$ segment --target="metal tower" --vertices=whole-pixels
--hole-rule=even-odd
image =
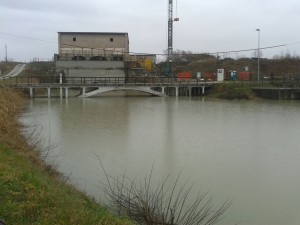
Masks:
[[[173,21],[178,21],[179,21],[179,18],[177,17],[173,20],[173,0],[167,0],[169,1],[168,6],[168,41],[167,58],[167,69],[166,74],[169,76],[173,75],[172,74],[172,69],[173,51]],[[176,1],[176,10],[177,8],[177,0]]]
[[[173,0],[169,0],[168,15],[168,51],[167,49],[168,56],[167,58],[168,62],[172,61],[173,47]]]

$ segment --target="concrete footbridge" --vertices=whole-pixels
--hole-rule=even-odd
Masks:
[[[171,96],[190,95],[188,96],[197,95],[204,95],[206,89],[220,82],[216,81],[209,81],[197,79],[183,79],[164,77],[132,77],[128,78],[120,77],[47,77],[42,76],[38,77],[16,77],[3,80],[4,85],[13,88],[29,90],[30,97],[34,97],[37,89],[45,89],[50,99],[52,90],[56,89],[60,89],[60,97],[69,98],[69,90],[79,89],[80,93],[76,97],[92,97],[107,92],[125,90],[131,90],[143,92],[153,96]]]
[[[107,87],[98,87],[91,91],[85,92],[86,88],[83,88],[82,94],[81,94],[77,97],[91,97],[96,95],[99,94],[112,91],[129,90],[133,90],[142,92],[147,93],[151,95],[158,96],[165,96],[167,95],[158,91],[153,90],[149,87],[145,86],[129,86],[131,87],[125,86],[109,86]]]

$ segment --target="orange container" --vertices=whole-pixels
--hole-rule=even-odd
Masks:
[[[216,80],[216,74],[213,72],[205,72],[204,75],[205,80],[209,80],[208,81],[212,80]]]
[[[182,72],[178,74],[177,78],[180,80],[190,80],[192,77],[191,72]]]

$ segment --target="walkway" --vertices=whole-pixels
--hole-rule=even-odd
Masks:
[[[80,89],[81,93],[78,97],[91,97],[105,92],[121,90],[134,90],[149,93],[150,95],[161,96],[171,95],[170,93],[174,93],[172,95],[179,96],[181,90],[187,91],[188,95],[192,95],[192,90],[196,88],[201,90],[201,94],[204,94],[206,88],[210,87],[219,82],[215,81],[202,81],[198,79],[192,79],[184,80],[175,78],[157,77],[136,77],[132,78],[116,77],[68,77],[64,78],[52,77],[16,77],[12,79],[5,80],[4,85],[15,88],[29,89],[30,96],[34,98],[35,89],[47,89],[49,99],[51,96],[51,89],[61,89],[61,97],[69,98],[69,89]]]
[[[15,77],[21,73],[25,68],[26,64],[19,64],[15,66],[12,71],[11,71],[7,74],[3,76],[0,77],[0,81],[1,79],[5,79]]]

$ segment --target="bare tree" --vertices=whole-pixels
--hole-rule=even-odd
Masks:
[[[218,58],[208,53],[197,53],[187,50],[182,50],[176,49],[178,50],[174,50],[172,56],[172,60],[175,62],[185,62],[200,61],[210,59],[216,59]],[[167,50],[163,50],[164,54],[167,55]]]
[[[263,53],[262,50],[257,51],[259,50],[254,50],[252,54],[254,58],[259,58],[257,57],[262,58],[263,57]]]
[[[191,202],[190,199],[193,185],[189,185],[188,180],[180,184],[180,172],[173,183],[169,184],[169,175],[156,185],[152,180],[153,166],[150,173],[143,181],[139,182],[129,178],[124,174],[119,177],[113,177],[108,175],[99,157],[98,158],[106,178],[106,182],[101,182],[100,189],[104,191],[108,199],[112,204],[115,211],[121,215],[127,216],[139,224],[150,225],[210,225],[215,224],[223,218],[226,211],[230,206],[232,202],[228,200],[222,204],[219,208],[215,209],[213,206],[212,198],[208,197],[207,193],[199,193]]]

